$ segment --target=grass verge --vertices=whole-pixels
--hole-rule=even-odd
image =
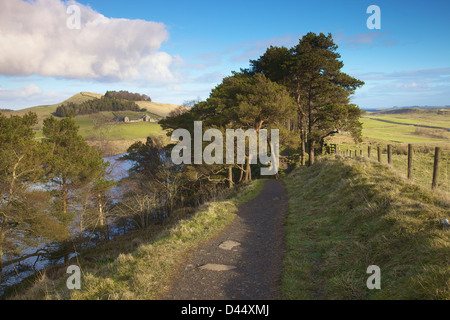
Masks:
[[[397,175],[389,168],[372,161],[349,159],[344,162],[340,158],[322,159],[309,168],[298,168],[285,179],[289,196],[289,213],[286,224],[287,238],[287,252],[284,263],[283,284],[283,295],[288,299],[450,299],[450,230],[441,228],[439,219],[449,218],[450,205],[442,195],[416,185]],[[368,290],[366,283],[369,276],[367,269],[372,264],[381,268],[381,289]]]
[[[251,183],[240,187],[234,195],[225,200],[212,202],[204,205],[190,215],[186,215],[186,210],[180,210],[176,212],[162,225],[155,225],[146,230],[130,234],[110,241],[84,253],[70,264],[77,264],[81,270],[81,290],[67,290],[66,283],[68,277],[65,266],[56,266],[41,273],[30,287],[20,289],[9,299],[32,299],[36,300],[47,299],[69,299],[82,300],[105,299],[159,299],[168,290],[171,279],[175,274],[178,266],[184,259],[187,253],[200,244],[205,242],[223,230],[233,221],[239,205],[256,197],[262,189],[263,180],[256,180]]]

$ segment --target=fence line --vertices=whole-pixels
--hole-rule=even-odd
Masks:
[[[440,171],[442,159],[442,152],[450,152],[450,150],[442,150],[441,147],[434,147],[434,157],[431,186],[431,189],[434,190],[439,188],[440,175]],[[412,144],[408,144],[407,151],[407,160],[406,175],[407,179],[411,180],[413,179],[414,157],[414,147]],[[359,156],[363,158],[363,151],[361,147],[353,151],[352,149],[341,150],[336,144],[334,151],[336,152],[328,152],[339,155],[352,158],[353,157],[357,157],[359,149]],[[394,168],[392,153],[393,155],[393,147],[391,144],[387,144],[386,148],[387,160],[387,165]],[[377,161],[382,164],[382,154],[383,154],[381,146],[378,144],[376,148],[377,152]],[[367,148],[367,158],[371,159],[372,153],[372,147],[370,144]],[[447,165],[445,167],[447,170]]]

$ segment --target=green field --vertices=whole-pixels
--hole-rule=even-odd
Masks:
[[[406,112],[396,111],[394,114],[394,111],[388,112],[367,112],[364,117],[372,118],[376,118],[396,122],[432,126],[445,128],[449,128],[450,116],[450,109],[423,109],[415,108],[415,109],[404,111]]]
[[[113,114],[113,112],[103,112],[95,114],[75,116],[75,121],[79,128],[80,135],[88,141],[91,145],[101,148],[103,156],[107,156],[125,153],[130,145],[138,141],[144,141],[149,136],[156,137],[165,143],[169,140],[166,133],[158,123],[150,122],[131,122],[129,123],[113,121],[114,115],[121,116],[127,116],[132,119],[139,118],[143,113],[127,111],[129,112],[118,112]]]
[[[403,110],[391,110],[376,112],[365,112],[361,118],[363,126],[363,136],[367,139],[381,140],[400,143],[420,143],[443,144],[450,143],[450,109],[429,109],[411,108]],[[395,123],[389,123],[385,121],[397,122]],[[439,127],[437,128],[427,128],[429,127]]]
[[[104,155],[107,156],[124,153],[131,144],[137,141],[143,141],[149,136],[158,137],[166,143],[168,139],[164,131],[158,123],[152,122],[133,122],[127,123],[114,121],[114,116],[126,116],[132,119],[137,119],[146,114],[157,120],[166,117],[169,113],[180,106],[178,105],[144,101],[138,101],[137,104],[142,108],[147,110],[144,112],[122,111],[118,112],[112,112],[108,111],[85,115],[78,115],[74,119],[79,128],[80,135],[84,138],[92,145],[98,146],[102,145],[101,149],[104,150]],[[95,93],[81,92],[62,102],[52,105],[47,105],[32,107],[16,111],[5,111],[5,116],[14,115],[23,115],[28,112],[33,112],[37,114],[38,118],[38,123],[35,128],[37,140],[43,137],[42,130],[44,119],[53,115],[57,108],[62,104],[70,102],[78,104],[89,100],[101,98],[104,95]],[[105,150],[105,144],[108,145]]]
[[[114,117],[113,112],[103,112],[95,114],[75,116],[75,122],[79,127],[79,134],[88,141],[94,142],[97,140],[107,140],[112,146],[113,144],[114,153],[123,153],[126,151],[127,147],[137,140],[142,140],[149,136],[159,137],[164,140],[167,139],[164,131],[158,123],[141,122],[129,123],[111,121]],[[42,138],[42,121],[36,128],[36,138]],[[144,113],[132,112],[125,113],[132,118],[137,118]],[[45,110],[40,113],[44,114]],[[48,108],[43,109],[48,111]],[[118,148],[114,147],[115,144]],[[112,155],[110,152],[108,155]]]
[[[137,123],[129,123],[107,124],[103,127],[106,133],[106,138],[110,140],[122,140],[120,139],[128,140],[135,139],[144,138],[151,135],[162,135],[163,133],[161,126],[157,123],[139,122]],[[95,131],[97,130],[91,126],[85,125],[80,125],[80,134],[85,138],[89,138],[96,137],[99,131]],[[85,122],[89,123],[89,120],[79,119],[75,119],[78,124]]]
[[[101,134],[105,134],[105,137],[110,140],[117,140],[124,139],[128,140],[133,139],[144,138],[150,135],[158,135],[163,133],[161,126],[157,123],[141,122],[129,123],[110,121],[115,117],[111,112],[104,112],[94,115],[84,115],[76,116],[75,119],[76,124],[80,127],[79,132],[85,139],[98,137]],[[137,118],[143,114],[135,112],[134,115],[130,115],[131,111],[126,114],[132,118]]]
[[[429,189],[431,186],[435,146],[441,147],[441,163],[439,173],[440,179],[438,189],[448,197],[450,190],[450,132],[446,130],[418,127],[410,125],[395,124],[366,118],[368,117],[406,123],[414,123],[424,125],[438,125],[444,127],[450,127],[450,118],[449,113],[438,114],[438,110],[426,110],[426,111],[386,114],[372,113],[361,118],[362,126],[363,142],[357,144],[345,133],[337,135],[329,139],[328,142],[338,144],[341,151],[352,150],[353,154],[356,149],[359,156],[359,150],[363,151],[363,157],[367,157],[368,146],[372,146],[371,160],[377,161],[377,146],[381,146],[382,154],[382,163],[387,164],[387,144],[391,144],[393,148],[393,164],[391,169],[401,176],[405,177],[407,172],[407,145],[412,144],[414,149],[412,182]]]
[[[363,137],[374,140],[381,140],[400,143],[417,143],[448,144],[450,143],[450,132],[444,130],[438,129],[422,128],[409,125],[393,124],[375,120],[366,118],[360,118],[363,125]],[[450,120],[446,122],[450,125]]]

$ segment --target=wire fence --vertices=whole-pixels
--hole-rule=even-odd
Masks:
[[[400,174],[412,181],[423,186],[429,187],[433,190],[439,190],[447,194],[450,192],[449,174],[450,150],[442,147],[421,146],[417,146],[410,144],[406,146],[399,146],[388,144],[386,145],[368,145],[361,147],[354,147],[342,145],[336,146],[332,153],[348,158],[364,157],[377,162],[388,165]]]

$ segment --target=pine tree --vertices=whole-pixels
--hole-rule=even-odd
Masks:
[[[77,200],[85,194],[92,191],[98,181],[104,177],[107,164],[96,149],[88,145],[78,133],[78,128],[72,118],[65,118],[59,121],[52,116],[44,120],[43,132],[45,137],[43,142],[47,147],[49,151],[44,163],[44,168],[52,190],[54,195],[53,209],[59,220],[65,224],[68,230],[76,217],[80,205]],[[67,259],[67,251],[64,259]],[[84,217],[77,217],[81,219]]]
[[[26,258],[39,255],[42,250],[38,250],[30,253],[29,250],[38,247],[46,241],[54,241],[64,239],[68,234],[63,226],[47,208],[48,194],[35,186],[44,181],[42,162],[48,151],[43,144],[35,140],[33,127],[37,122],[37,115],[31,112],[23,116],[12,116],[8,118],[0,113],[0,283],[2,267],[18,262]],[[3,257],[9,258],[7,262],[2,261]]]

